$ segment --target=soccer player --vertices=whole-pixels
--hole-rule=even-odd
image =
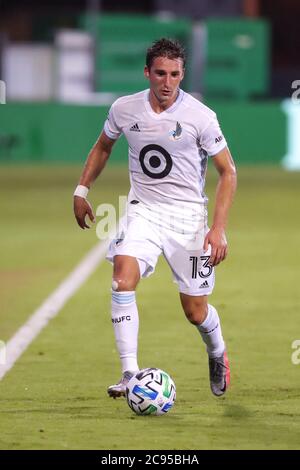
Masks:
[[[121,221],[119,233],[110,245],[107,259],[113,263],[112,296],[112,322],[122,367],[122,376],[119,382],[108,387],[108,394],[114,398],[125,395],[126,385],[134,373],[138,370],[137,353],[139,319],[135,296],[135,291],[140,279],[153,274],[159,254],[163,254],[172,271],[174,279],[178,286],[181,303],[186,317],[198,330],[206,346],[208,357],[210,385],[212,393],[217,396],[223,395],[229,385],[230,371],[218,312],[207,300],[214,287],[214,267],[224,260],[227,254],[227,245],[225,230],[229,210],[236,187],[236,172],[234,163],[214,112],[179,87],[185,72],[185,54],[181,45],[176,41],[163,38],[153,43],[147,51],[144,73],[149,82],[149,89],[117,99],[111,106],[103,131],[89,154],[78,185],[74,193],[74,213],[81,229],[90,228],[85,220],[86,216],[94,220],[92,209],[86,198],[90,186],[102,171],[116,141],[123,132],[129,144],[129,167],[131,187],[128,197],[126,214]],[[211,158],[219,175],[212,223],[211,228],[207,226],[207,199],[204,192],[205,177],[208,158]]]

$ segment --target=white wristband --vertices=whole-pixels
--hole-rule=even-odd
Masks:
[[[73,195],[76,196],[86,199],[89,190],[90,189],[85,186],[81,185],[78,185],[75,190]]]

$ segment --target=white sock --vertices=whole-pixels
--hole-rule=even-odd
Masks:
[[[225,349],[225,345],[222,334],[220,320],[216,309],[212,305],[208,305],[208,313],[206,318],[202,324],[196,326],[199,331],[206,346],[207,352],[209,356],[213,358],[221,356]]]
[[[139,368],[137,362],[137,350],[138,336],[139,320],[138,313],[134,291],[121,291],[123,292],[112,291],[112,322],[115,335],[116,343],[120,358],[122,367],[122,373],[126,371],[137,371]]]

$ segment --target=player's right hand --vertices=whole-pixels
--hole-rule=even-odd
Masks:
[[[74,214],[78,224],[82,229],[88,228],[89,230],[90,226],[86,223],[85,219],[87,215],[91,221],[91,222],[95,222],[95,219],[92,208],[90,204],[87,200],[83,198],[78,196],[74,196]]]

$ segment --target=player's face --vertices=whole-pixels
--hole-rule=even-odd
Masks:
[[[155,101],[157,100],[162,106],[167,107],[171,105],[176,99],[180,83],[184,76],[184,72],[182,59],[179,58],[175,59],[169,59],[166,57],[156,57],[153,62],[150,69],[146,66],[144,72],[147,79],[148,77],[150,84],[150,93]]]

